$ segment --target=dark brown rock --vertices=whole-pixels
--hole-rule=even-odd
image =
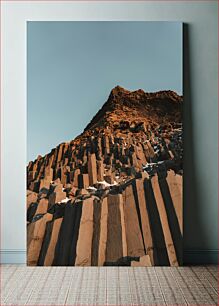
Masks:
[[[36,160],[29,162],[27,169],[27,183],[28,265],[75,265],[79,266],[96,265],[129,265],[133,266],[170,265],[175,266],[182,263],[182,144],[182,97],[171,91],[162,91],[155,93],[147,93],[142,90],[130,91],[118,86],[111,91],[109,98],[87,126],[83,133],[68,143],[61,143],[49,153],[44,156],[38,156]]]

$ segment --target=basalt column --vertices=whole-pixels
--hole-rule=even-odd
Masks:
[[[127,251],[127,255],[131,257],[141,256],[145,255],[143,239],[142,240],[142,235],[139,222],[138,214],[136,209],[136,205],[132,186],[131,184],[127,186],[123,192],[124,212],[124,216],[126,228]]]
[[[138,198],[140,213],[142,225],[142,229],[144,241],[145,246],[147,254],[149,254],[151,263],[152,265],[154,264],[153,253],[153,243],[152,236],[149,219],[148,212],[146,206],[145,194],[144,189],[144,178],[142,178],[136,180],[136,183]]]
[[[117,261],[123,257],[122,235],[121,215],[120,211],[120,207],[121,195],[110,195],[107,197],[108,205],[108,209],[107,230],[106,252],[105,260],[105,264],[115,263]]]
[[[97,182],[97,168],[96,159],[96,155],[93,153],[88,156],[88,168],[89,182],[91,186]]]
[[[79,229],[78,239],[77,243],[76,252],[75,266],[91,266],[92,249],[93,229],[93,213],[94,211],[93,198],[89,198],[89,199],[84,200],[82,206],[82,212]]]

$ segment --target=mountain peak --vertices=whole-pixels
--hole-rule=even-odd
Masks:
[[[144,90],[140,89],[134,91],[130,91],[118,85],[112,89],[108,98],[100,110],[99,110],[86,127],[84,131],[98,127],[110,127],[117,126],[119,121],[123,120],[130,121],[142,121],[150,123],[151,121],[157,124],[161,124],[167,114],[169,120],[181,120],[181,115],[182,97],[175,92],[170,90],[154,92],[145,92]]]
[[[112,95],[113,96],[120,94],[125,94],[130,93],[130,91],[124,88],[119,85],[115,86],[112,90],[111,89],[110,96]]]

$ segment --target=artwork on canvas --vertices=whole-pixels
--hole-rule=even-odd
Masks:
[[[182,116],[182,24],[175,22],[28,22],[27,31],[27,94],[28,128],[27,193],[26,197],[27,213],[27,265],[34,266],[177,266],[182,264],[182,179],[183,175]]]

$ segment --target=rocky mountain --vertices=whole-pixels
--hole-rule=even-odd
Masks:
[[[171,91],[162,91],[154,93],[147,93],[142,90],[129,91],[117,86],[111,92],[107,101],[88,124],[83,133],[70,142],[60,144],[44,157],[40,156],[34,161],[29,162],[27,169],[27,258],[28,265],[63,266],[111,266],[117,265],[136,266],[167,265],[176,266],[182,264],[182,157],[183,153],[182,142],[182,97]]]

